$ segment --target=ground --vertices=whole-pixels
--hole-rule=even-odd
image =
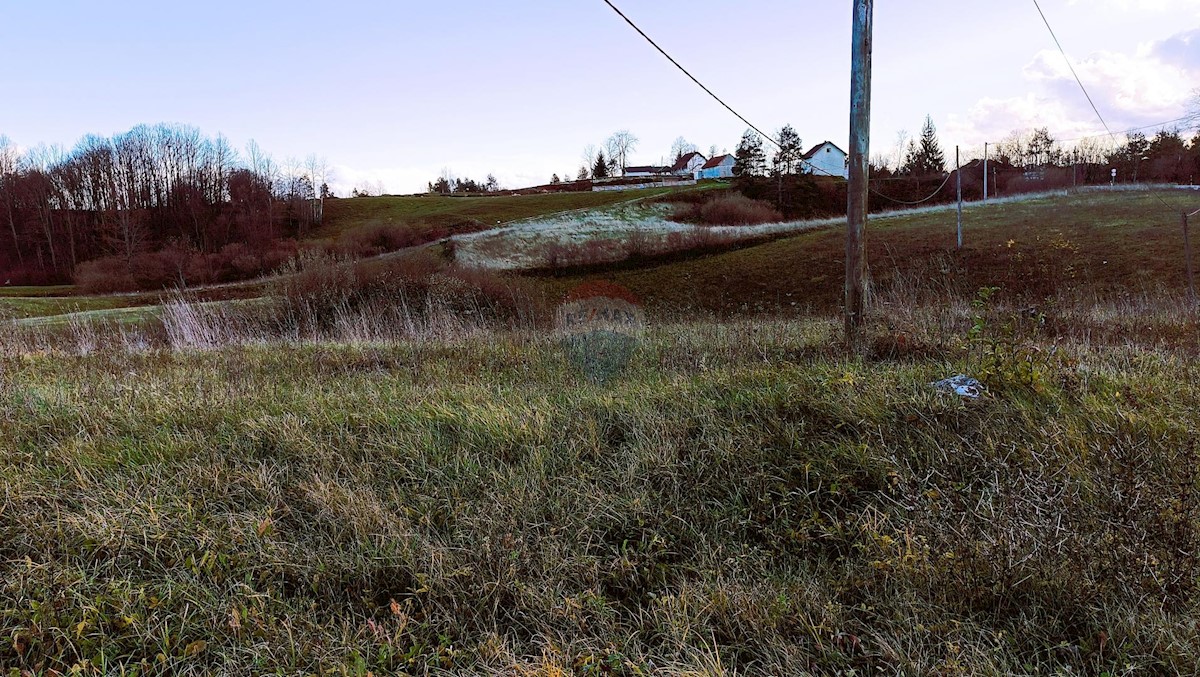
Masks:
[[[1200,372],[1200,316],[1184,290],[1178,216],[1157,201],[1183,202],[1181,193],[1074,193],[968,210],[965,250],[953,249],[953,213],[933,211],[874,220],[869,238],[874,286],[870,319],[855,341],[845,341],[837,311],[841,234],[832,226],[716,252],[639,256],[613,267],[502,276],[451,266],[447,250],[412,251],[368,262],[385,272],[426,270],[427,286],[403,282],[356,306],[334,293],[352,270],[328,264],[248,288],[271,299],[190,301],[15,320],[0,325],[0,633],[0,667],[16,674],[258,674],[733,675],[765,674],[1078,675],[1193,674],[1200,663]],[[596,280],[615,280],[640,296],[649,325],[626,368],[601,385],[574,369],[547,316],[567,289]],[[30,316],[111,300],[44,296],[61,290],[13,290],[0,306]],[[939,393],[931,383],[959,373],[978,377],[987,389],[979,400]],[[508,290],[511,282],[526,295],[492,307],[477,289]],[[636,215],[656,207],[623,207],[612,213]]]

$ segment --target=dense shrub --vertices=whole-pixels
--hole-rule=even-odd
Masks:
[[[768,203],[760,200],[751,199],[739,193],[723,192],[703,202],[688,202],[677,205],[672,218],[681,222],[717,226],[739,226],[754,225],[783,221],[783,215]]]
[[[433,315],[469,316],[481,322],[508,321],[529,318],[533,296],[522,281],[485,270],[444,264],[431,253],[422,252],[368,265],[318,251],[308,251],[284,265],[270,287],[267,295],[275,300],[272,329],[284,334],[301,335],[321,334],[352,323],[427,323]]]
[[[407,224],[401,225],[381,223],[376,223],[345,231],[339,235],[333,247],[334,253],[353,258],[366,258],[445,238],[450,234],[450,230],[443,226],[420,224]]]
[[[121,256],[109,256],[82,263],[75,270],[74,281],[85,293],[96,294],[159,290],[208,284],[233,282],[260,277],[276,269],[297,255],[298,245],[293,239],[272,241],[260,248],[241,243],[232,243],[213,253],[204,253],[174,245],[155,252],[139,252],[128,258]]]

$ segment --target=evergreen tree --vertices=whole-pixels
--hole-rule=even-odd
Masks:
[[[936,129],[930,116],[927,115],[922,131],[919,143],[910,141],[908,153],[903,169],[903,173],[919,176],[934,174],[940,174],[945,172],[945,159],[936,135]]]
[[[605,159],[603,151],[598,151],[596,158],[595,163],[591,170],[593,179],[599,179],[608,178],[610,174],[609,162]]]
[[[1047,128],[1043,127],[1034,131],[1027,144],[1027,151],[1032,165],[1039,166],[1045,164],[1056,164],[1059,153],[1055,147],[1057,142],[1050,134]]]
[[[766,158],[761,137],[752,130],[746,130],[735,152],[735,161],[733,172],[735,176],[762,176],[765,172]]]
[[[550,183],[552,185],[557,185],[561,183],[560,176],[556,173],[554,173],[551,178]]]
[[[778,133],[779,148],[773,157],[773,169],[776,174],[783,175],[790,175],[797,172],[802,154],[802,141],[796,131],[789,125],[785,125]]]

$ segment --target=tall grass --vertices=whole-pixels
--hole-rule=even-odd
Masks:
[[[392,296],[376,296],[374,276],[325,258],[304,263],[276,306],[168,304],[161,330],[81,325],[37,331],[8,326],[0,344],[0,666],[38,674],[711,674],[1193,674],[1200,663],[1196,581],[1200,579],[1200,442],[1194,314],[1172,299],[1064,299],[1032,311],[991,292],[950,304],[915,302],[937,292],[918,278],[896,278],[876,289],[863,353],[842,346],[837,318],[750,319],[651,326],[623,375],[600,387],[575,372],[547,330],[491,308],[495,293],[467,299],[498,280],[472,271],[437,271],[409,291],[395,282],[419,262],[389,270]],[[960,371],[982,377],[989,393],[979,402],[938,394],[928,383]]]

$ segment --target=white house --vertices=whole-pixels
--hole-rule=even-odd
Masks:
[[[848,179],[848,155],[832,142],[826,141],[809,150],[801,159],[803,171],[820,176],[834,176]]]
[[[704,163],[696,173],[696,179],[708,179],[733,178],[733,167],[735,163],[735,158],[733,155],[725,154],[713,158]]]
[[[690,152],[681,156],[666,172],[678,176],[691,177],[695,177],[698,170],[706,164],[706,158],[701,154],[697,152]]]

